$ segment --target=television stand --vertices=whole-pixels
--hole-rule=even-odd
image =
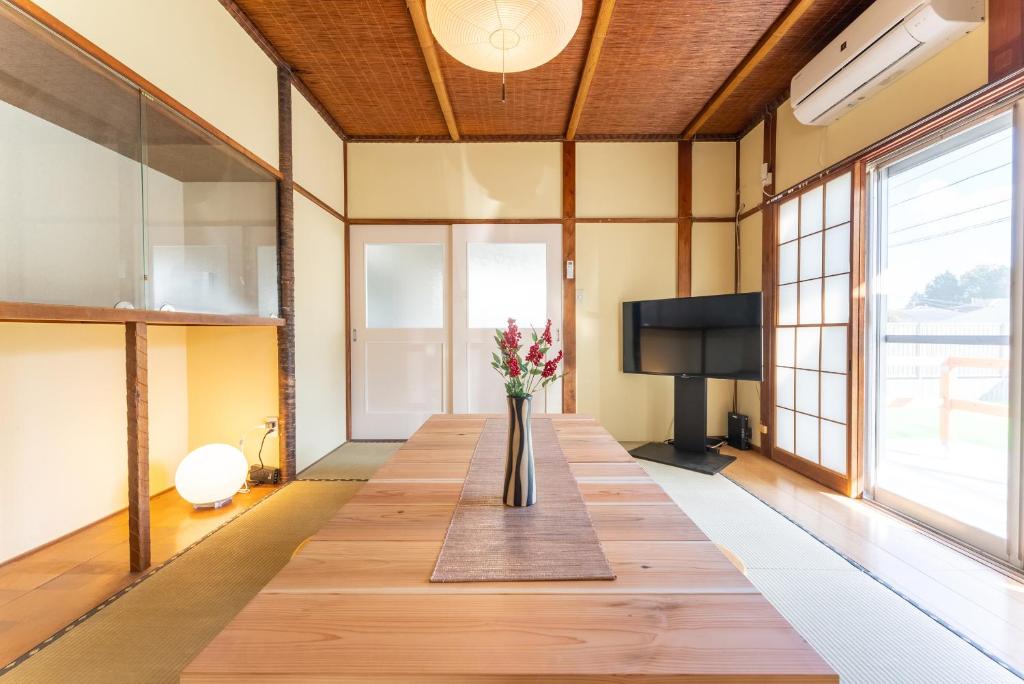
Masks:
[[[706,432],[707,418],[707,379],[703,377],[676,376],[674,392],[674,438],[672,443],[648,443],[629,451],[634,457],[711,475],[716,474],[734,461],[735,457],[720,454],[717,448],[710,448]]]

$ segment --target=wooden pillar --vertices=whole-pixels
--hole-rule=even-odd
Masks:
[[[147,341],[147,323],[128,322],[126,326],[126,368],[128,487],[129,549],[131,572],[141,572],[151,565],[149,466]]]
[[[677,215],[678,219],[677,234],[677,297],[690,297],[692,290],[692,180],[693,176],[692,159],[692,140],[683,140],[678,143],[678,168]]]
[[[988,13],[989,49],[989,58],[988,65],[990,82],[994,81],[1024,67],[1024,4],[1019,0],[989,0]]]
[[[562,382],[563,402],[563,413],[576,413],[576,290],[575,271],[572,280],[566,277],[566,265],[571,260],[575,266],[576,215],[576,185],[575,142],[566,140],[563,144],[562,169],[562,212],[563,220],[562,243],[563,256],[562,269],[563,284],[562,339],[562,348],[564,355],[564,376]]]
[[[760,435],[761,453],[771,456],[774,439],[774,403],[773,399],[774,355],[774,316],[776,260],[775,211],[776,207],[762,199],[762,272],[761,281],[763,308],[763,371],[760,395],[760,422],[764,429]],[[773,107],[767,113],[764,123],[763,159],[771,176],[771,181],[764,188],[764,195],[771,197],[775,192],[776,150],[776,112]]]
[[[280,314],[285,324],[277,328],[279,375],[279,457],[282,483],[294,479],[296,473],[295,404],[295,331],[294,308],[294,239],[291,94],[292,74],[288,68],[281,66],[278,70],[279,137],[279,168],[282,176],[278,183],[278,257]]]

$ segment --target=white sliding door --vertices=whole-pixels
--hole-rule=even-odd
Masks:
[[[449,287],[449,226],[351,226],[351,263],[352,439],[391,439],[409,437],[430,415],[447,412],[449,395]]]
[[[777,235],[777,286],[776,291],[774,387],[775,418],[774,457],[822,483],[842,491],[848,490],[850,478],[849,383],[850,347],[852,175],[847,171],[786,200],[779,209]]]
[[[561,349],[561,225],[502,224],[498,225],[453,225],[452,255],[453,275],[453,413],[500,413],[506,410],[502,379],[491,367],[491,354],[495,350],[494,329],[506,327],[507,318],[515,318],[523,333],[524,343],[528,345],[532,329],[541,332],[547,319],[551,319],[555,350]],[[534,401],[534,412],[560,413],[562,400],[561,381],[548,386]]]

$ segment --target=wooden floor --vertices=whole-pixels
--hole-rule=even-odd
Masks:
[[[739,458],[724,474],[848,557],[860,564],[923,608],[1020,671],[1024,669],[1024,582],[997,571],[924,532],[915,526],[864,501],[846,498],[756,453],[726,450]]]
[[[866,503],[845,498],[753,452],[731,452],[739,458],[725,474],[749,490],[961,632],[1018,669],[1024,670],[1024,584],[984,565],[919,531],[913,526]],[[0,667],[95,606],[135,578],[127,572],[126,520],[123,515],[110,518],[19,560],[0,566]],[[181,550],[272,490],[260,487],[250,495],[236,498],[235,506],[196,514],[172,491],[153,498],[154,559],[157,563]],[[629,539],[631,520],[614,515],[616,509],[607,508],[593,518],[603,539]],[[378,472],[381,477],[422,477],[429,473],[430,452],[410,452],[402,471],[388,464]],[[450,516],[450,504],[421,505],[423,535],[443,533]],[[345,516],[358,520],[374,515],[375,506],[349,507],[321,533],[346,527],[350,539],[358,539],[361,527],[351,526]],[[614,475],[614,466],[595,463],[573,466],[593,477]],[[464,478],[466,464],[441,464],[443,477]],[[665,539],[673,538],[667,527]]]
[[[576,682],[838,682],[834,672],[729,560],[594,420],[573,416],[551,417],[604,551],[618,578],[613,581],[559,581],[430,583],[429,579],[484,423],[483,417],[434,417],[321,529],[182,673],[182,682],[324,681],[453,682],[571,681]]]
[[[36,551],[0,566],[0,667],[10,662],[135,580],[140,575],[129,573],[127,513],[123,512],[98,522]],[[154,497],[151,503],[152,540],[152,560],[154,565],[161,563],[223,524],[272,492],[277,487],[255,487],[250,493],[236,495],[232,504],[217,510],[196,511],[172,489]]]

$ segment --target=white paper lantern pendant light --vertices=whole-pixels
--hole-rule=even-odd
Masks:
[[[582,0],[425,0],[427,20],[438,43],[455,59],[475,69],[502,74],[502,101],[504,101],[504,74],[529,70],[549,62],[565,48],[578,29],[582,13]]]

